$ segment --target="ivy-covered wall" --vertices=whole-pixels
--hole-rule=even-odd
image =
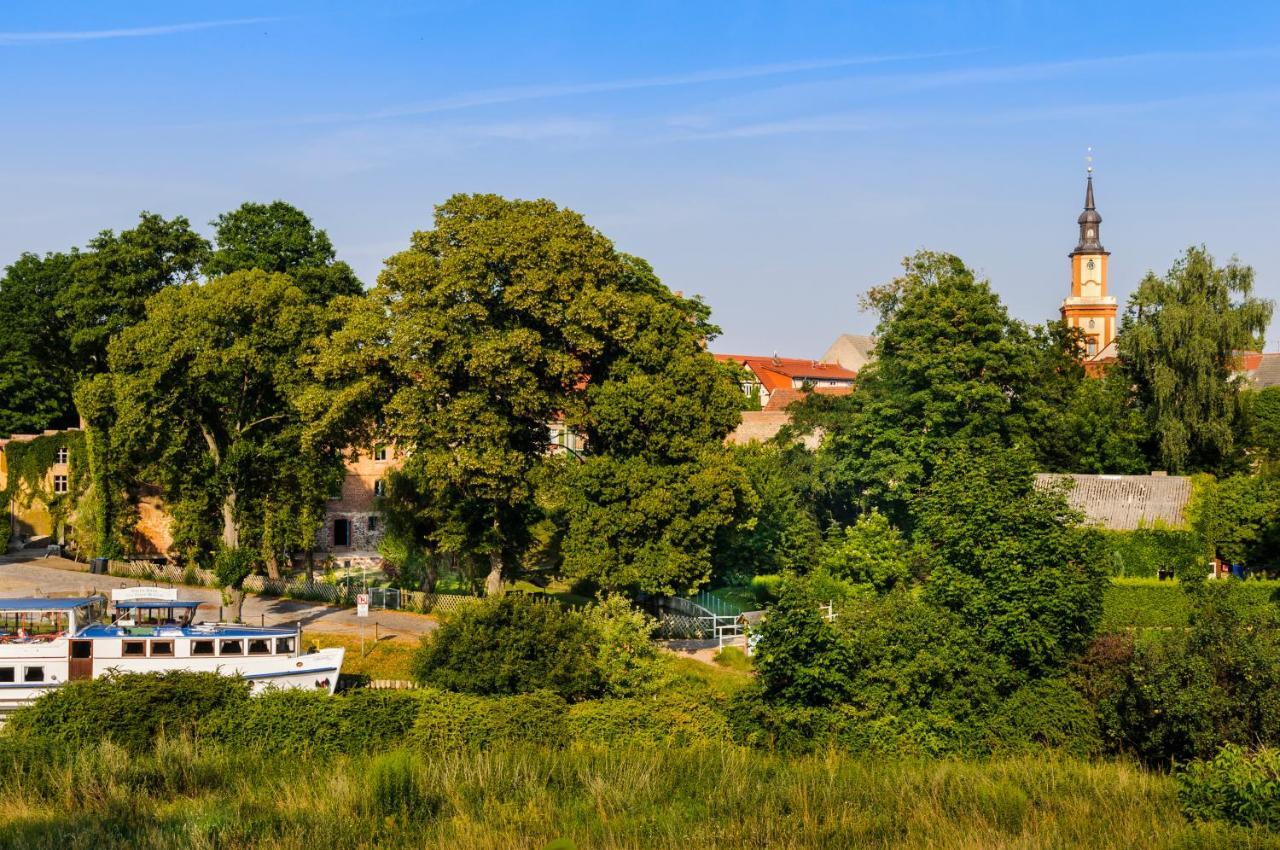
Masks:
[[[78,502],[88,488],[87,461],[85,434],[80,431],[64,431],[53,434],[42,435],[29,440],[11,440],[4,447],[0,468],[3,472],[3,487],[0,491],[0,551],[7,549],[14,526],[38,526],[46,520],[49,525],[48,532],[57,538],[60,529],[67,534],[76,515]],[[68,488],[66,493],[54,493],[53,469],[57,463],[59,450],[66,448],[68,455]]]
[[[1208,572],[1208,550],[1202,537],[1190,529],[1143,528],[1129,531],[1102,531],[1108,558],[1107,567],[1111,575],[1119,577],[1155,577],[1159,569],[1170,569],[1180,576],[1186,575],[1203,576]]]

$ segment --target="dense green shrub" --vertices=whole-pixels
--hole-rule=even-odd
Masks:
[[[7,726],[16,735],[79,744],[107,740],[136,753],[148,750],[161,733],[176,736],[192,731],[202,718],[221,713],[236,715],[250,709],[249,682],[217,674],[173,671],[161,674],[122,674],[69,683],[14,713]]]
[[[666,660],[651,638],[658,621],[637,609],[623,596],[614,593],[600,603],[589,606],[582,614],[592,640],[591,652],[602,683],[602,694],[609,697],[628,697],[652,694],[661,687],[669,669]]]
[[[1081,693],[1067,681],[1060,679],[1046,679],[1033,682],[1021,688],[1004,701],[986,724],[989,747],[995,752],[1015,752],[1038,746],[1059,749],[1077,757],[1091,757],[1103,751],[1096,713]]]
[[[1160,569],[1172,569],[1178,576],[1201,575],[1207,573],[1208,551],[1202,538],[1196,532],[1183,529],[1141,528],[1136,530],[1118,531],[1108,530],[1100,532],[1106,555],[1106,565],[1112,576],[1139,577],[1155,577]]]
[[[1178,795],[1184,813],[1190,817],[1203,820],[1218,819],[1242,825],[1260,825],[1280,829],[1280,749],[1264,749],[1250,752],[1234,744],[1222,748],[1212,759],[1194,761],[1181,768],[1177,773]]]
[[[820,564],[832,575],[855,583],[869,584],[879,591],[885,591],[906,583],[911,577],[910,545],[882,513],[873,510],[831,537],[821,549]]]
[[[558,746],[564,743],[568,704],[556,694],[544,691],[505,697],[486,697],[443,691],[428,691],[421,695],[421,707],[412,731],[413,740],[427,752],[478,749],[511,744]]]
[[[571,701],[600,695],[606,687],[595,661],[595,638],[581,614],[553,603],[537,601],[519,594],[505,594],[470,608],[445,623],[435,634],[425,639],[414,660],[413,673],[418,682],[452,691],[483,695],[509,695],[548,689]]]
[[[575,741],[613,746],[623,744],[685,746],[711,742],[727,742],[730,738],[729,726],[724,716],[704,703],[675,694],[665,694],[659,697],[601,700],[578,703],[569,708],[567,719],[569,737]]]
[[[257,747],[268,741],[272,747],[283,753],[322,752],[335,752],[344,747],[337,710],[341,698],[331,698],[327,693],[290,689],[268,691],[242,704],[211,713],[199,723],[199,733],[202,738],[242,747]]]

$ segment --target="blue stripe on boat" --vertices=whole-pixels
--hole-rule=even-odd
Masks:
[[[297,676],[321,673],[335,672],[339,669],[336,667],[327,667],[325,668],[317,668],[305,670],[287,671],[276,673],[267,673],[244,675],[246,674],[240,674],[243,679],[251,679],[274,678],[288,676]]]

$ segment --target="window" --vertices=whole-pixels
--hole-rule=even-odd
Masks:
[[[56,453],[56,463],[64,465],[68,463],[69,455],[69,451],[67,447],[60,447]]]
[[[76,659],[88,659],[92,657],[92,645],[90,641],[72,641],[71,646],[70,657]]]
[[[346,519],[335,519],[333,523],[333,545],[336,547],[345,547],[350,545],[351,529],[350,521]]]
[[[173,641],[151,641],[151,657],[164,656],[174,656],[174,650]]]
[[[377,532],[379,517],[376,515],[369,515],[367,522],[367,527],[369,532]]]
[[[374,497],[381,497],[385,496],[385,480],[379,479],[374,482]]]
[[[193,640],[191,644],[191,656],[212,656],[214,653],[214,641],[210,640]]]
[[[1097,338],[1092,336],[1087,338],[1086,347],[1087,356],[1096,356],[1098,343]]]
[[[343,482],[337,482],[329,493],[328,498],[331,501],[340,501],[343,497]]]
[[[29,666],[24,668],[24,682],[32,683],[37,682],[43,682],[45,678],[44,666]]]
[[[381,446],[374,449],[373,458],[376,461],[387,461],[387,450],[385,446]]]
[[[251,639],[248,643],[248,654],[253,655],[259,655],[270,654],[270,643],[269,639]]]
[[[233,640],[224,640],[221,642],[220,655],[239,655],[243,654],[243,642],[238,639]]]
[[[123,641],[123,656],[130,657],[145,656],[146,652],[146,641]]]
[[[0,667],[0,683],[13,683],[15,680],[15,667]]]
[[[53,488],[55,493],[60,494],[64,494],[68,492],[68,475],[53,475]]]
[[[285,654],[291,654],[294,650],[294,638],[290,637],[276,638],[276,653]]]

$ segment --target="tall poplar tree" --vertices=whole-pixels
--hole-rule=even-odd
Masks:
[[[1237,437],[1244,428],[1244,408],[1241,395],[1244,379],[1239,370],[1242,352],[1261,350],[1262,336],[1272,316],[1273,303],[1253,296],[1254,271],[1234,259],[1219,267],[1204,247],[1190,247],[1163,277],[1148,273],[1128,302],[1118,340],[1120,364],[1135,390],[1153,435],[1153,459],[1170,472],[1222,471],[1237,461],[1240,447]]]

